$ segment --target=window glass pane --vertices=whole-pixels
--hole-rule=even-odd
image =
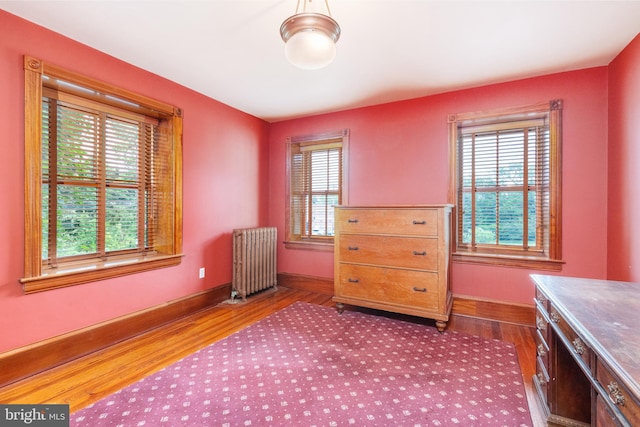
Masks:
[[[77,180],[95,180],[98,173],[99,159],[97,149],[98,145],[99,119],[97,115],[65,106],[59,104],[58,108],[57,141],[57,173],[60,180],[70,179]]]
[[[522,129],[515,131],[506,131],[498,134],[498,184],[501,186],[522,186],[524,182],[524,133]]]
[[[462,169],[462,174],[461,183],[464,188],[471,188],[473,181],[472,182],[473,174],[473,140],[472,135],[465,135],[461,142],[461,152],[459,153],[460,161],[460,165]]]
[[[496,211],[497,192],[476,192],[476,222],[475,235],[476,243],[481,244],[497,244],[496,227],[497,214]]]
[[[324,195],[315,195],[312,199],[312,225],[311,236],[323,236],[327,235],[327,197]]]
[[[49,251],[49,178],[49,129],[50,105],[47,98],[44,98],[42,104],[42,123],[41,145],[42,149],[41,160],[42,182],[41,189],[41,223],[42,227],[41,238],[41,259],[47,259]]]
[[[470,192],[463,192],[462,197],[462,214],[461,218],[462,224],[462,228],[461,232],[462,238],[462,242],[465,244],[470,244],[472,240],[472,200]]]
[[[540,244],[537,243],[537,231],[536,227],[537,221],[537,193],[534,191],[529,191],[528,194],[528,246],[532,248],[541,248]]]
[[[475,155],[474,160],[475,182],[476,187],[495,187],[497,183],[498,157],[497,142],[497,136],[494,132],[487,134],[476,134],[474,148]]]
[[[312,164],[311,174],[312,192],[326,191],[329,187],[329,158],[328,151],[324,150],[314,151],[311,154],[311,166]]]
[[[106,251],[113,251],[130,249],[134,249],[138,247],[138,190],[132,189],[108,188],[106,192],[106,212],[105,241]]]
[[[58,233],[57,238],[57,256],[60,257],[90,254],[96,252],[97,232],[97,192],[95,188],[78,186],[58,185],[57,190],[58,203],[57,222]]]
[[[340,188],[340,169],[341,161],[340,163],[341,149],[333,149],[328,151],[328,176],[327,189],[328,191],[339,192]]]
[[[523,246],[523,235],[524,231],[523,226],[523,192],[499,192],[499,220],[498,224],[499,244],[504,245],[512,245]]]
[[[111,181],[130,182],[136,183],[138,181],[139,161],[139,124],[117,120],[110,117],[106,123],[106,148],[105,146],[106,176],[107,180]]]
[[[312,226],[311,235],[316,236],[333,236],[335,227],[334,222],[334,208],[338,203],[338,194],[330,194],[328,195],[317,195],[313,197],[312,212]]]
[[[49,251],[49,184],[43,184],[41,193],[42,197],[42,217],[41,215],[42,225],[41,241],[42,249],[41,258],[46,259],[50,256],[48,255]]]

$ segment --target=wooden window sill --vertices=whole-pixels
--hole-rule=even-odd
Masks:
[[[459,263],[489,265],[505,267],[510,267],[531,269],[553,271],[561,271],[564,261],[560,260],[552,260],[536,257],[492,254],[472,253],[465,253],[460,252],[452,254],[452,262]]]
[[[33,293],[107,279],[156,269],[179,265],[183,255],[159,255],[130,257],[90,263],[76,263],[44,270],[40,276],[20,279],[25,294]]]
[[[333,241],[329,242],[305,241],[285,241],[284,244],[286,249],[293,249],[308,250],[317,251],[332,252],[334,247]]]

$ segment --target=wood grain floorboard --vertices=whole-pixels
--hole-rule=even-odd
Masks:
[[[70,411],[74,412],[115,392],[155,372],[278,311],[297,301],[334,307],[331,296],[311,292],[280,287],[276,290],[268,290],[234,304],[224,302],[110,347],[0,389],[0,402],[32,404],[47,403],[61,403],[70,405]],[[517,351],[534,426],[545,425],[531,379],[535,372],[535,329],[522,326],[453,315],[448,324],[448,329],[499,340],[513,342]],[[434,325],[432,320],[412,317],[347,306],[347,309],[382,315],[423,324]]]

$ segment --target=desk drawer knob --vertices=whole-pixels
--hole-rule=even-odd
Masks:
[[[540,356],[543,357],[546,355],[546,351],[544,346],[543,344],[539,344],[537,348],[539,357]]]
[[[358,251],[359,249],[359,247],[355,246],[349,246],[348,249],[350,251]]]
[[[580,355],[583,355],[585,350],[584,344],[583,343],[580,338],[575,338],[572,343],[574,347],[575,352]]]
[[[360,221],[357,219],[348,219],[348,223],[357,223]]]
[[[413,287],[413,291],[418,292],[426,293],[428,291],[426,290],[428,289],[424,288]]]
[[[419,221],[417,220],[413,220],[412,224],[413,223],[415,225],[426,225],[426,220]]]
[[[425,251],[419,252],[421,251],[413,251],[413,255],[418,256],[426,256],[427,254],[427,252]]]
[[[545,331],[546,329],[547,324],[545,320],[542,317],[538,316],[536,318],[536,325],[539,330]]]
[[[350,283],[359,283],[359,279],[357,279],[349,278],[348,281]]]
[[[614,403],[618,406],[624,406],[625,404],[625,398],[621,391],[617,382],[613,381],[609,383],[608,388],[609,392],[609,396]]]

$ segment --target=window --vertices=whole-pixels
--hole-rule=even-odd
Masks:
[[[25,57],[25,276],[21,281],[27,293],[56,288],[179,264],[182,244],[181,225],[181,113],[179,109],[94,80],[29,57]]]
[[[558,270],[561,266],[561,173],[561,101],[557,100],[548,103],[487,113],[460,114],[449,117],[450,136],[455,162],[452,173],[453,191],[451,197],[456,206],[457,222],[454,259],[459,261],[485,263],[544,269]]]
[[[289,248],[303,246],[313,249],[324,250],[331,250],[333,245],[334,228],[334,206],[346,203],[345,167],[349,134],[348,130],[335,133],[294,138],[288,139],[288,152],[287,173],[288,177],[287,196],[288,201],[286,246]]]

